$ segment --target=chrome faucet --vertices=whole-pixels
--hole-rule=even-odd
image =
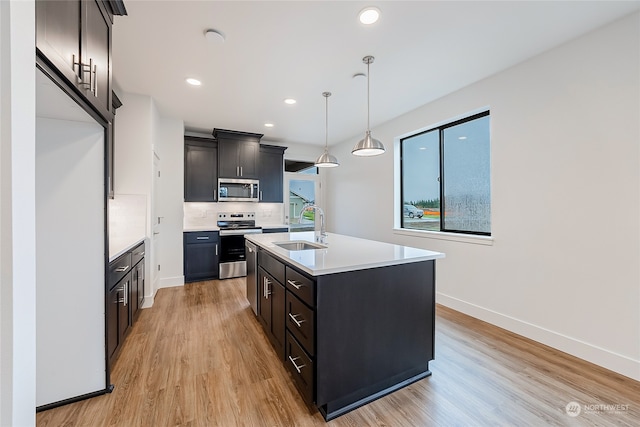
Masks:
[[[299,220],[301,220],[303,213],[307,210],[312,209],[319,213],[319,220],[314,220],[314,234],[315,242],[323,244],[327,244],[327,235],[325,227],[325,223],[324,212],[319,206],[312,204],[308,204],[303,207],[299,215]]]

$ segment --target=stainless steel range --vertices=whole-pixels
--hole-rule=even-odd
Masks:
[[[245,242],[244,235],[249,234],[262,233],[262,228],[255,225],[255,212],[224,212],[218,214],[217,224],[219,228],[220,243],[219,278],[222,279],[246,276],[247,272],[246,265]]]

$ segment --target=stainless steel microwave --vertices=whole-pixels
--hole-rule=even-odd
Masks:
[[[259,202],[259,180],[253,179],[220,178],[219,178],[218,181],[218,199],[220,202],[229,201],[236,201]]]

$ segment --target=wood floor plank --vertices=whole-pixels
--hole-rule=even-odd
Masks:
[[[38,413],[36,419],[39,427],[80,426],[125,426],[261,427],[284,426],[309,427],[326,425],[344,427],[379,426],[637,426],[640,419],[640,383],[442,306],[437,306],[436,327],[436,360],[429,365],[433,375],[327,423],[317,411],[306,406],[255,318],[244,295],[244,278],[219,281],[209,281],[158,290],[153,308],[144,309],[126,341],[112,372],[113,393]],[[582,413],[576,418],[567,415],[565,406],[572,401],[582,404]],[[602,405],[620,405],[616,411]]]

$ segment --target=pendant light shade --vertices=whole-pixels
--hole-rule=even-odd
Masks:
[[[339,166],[337,158],[328,152],[328,98],[332,94],[329,92],[324,92],[321,94],[325,97],[326,103],[325,113],[326,118],[325,133],[325,144],[324,153],[316,159],[315,164],[316,167],[335,167]]]
[[[374,56],[364,56],[363,61],[367,66],[367,129],[364,138],[358,142],[352,150],[352,154],[358,156],[373,156],[385,153],[385,148],[382,142],[372,137],[371,135],[369,119],[370,113],[369,105],[370,101],[369,88],[369,76],[370,74],[369,69],[370,65],[374,60]]]

